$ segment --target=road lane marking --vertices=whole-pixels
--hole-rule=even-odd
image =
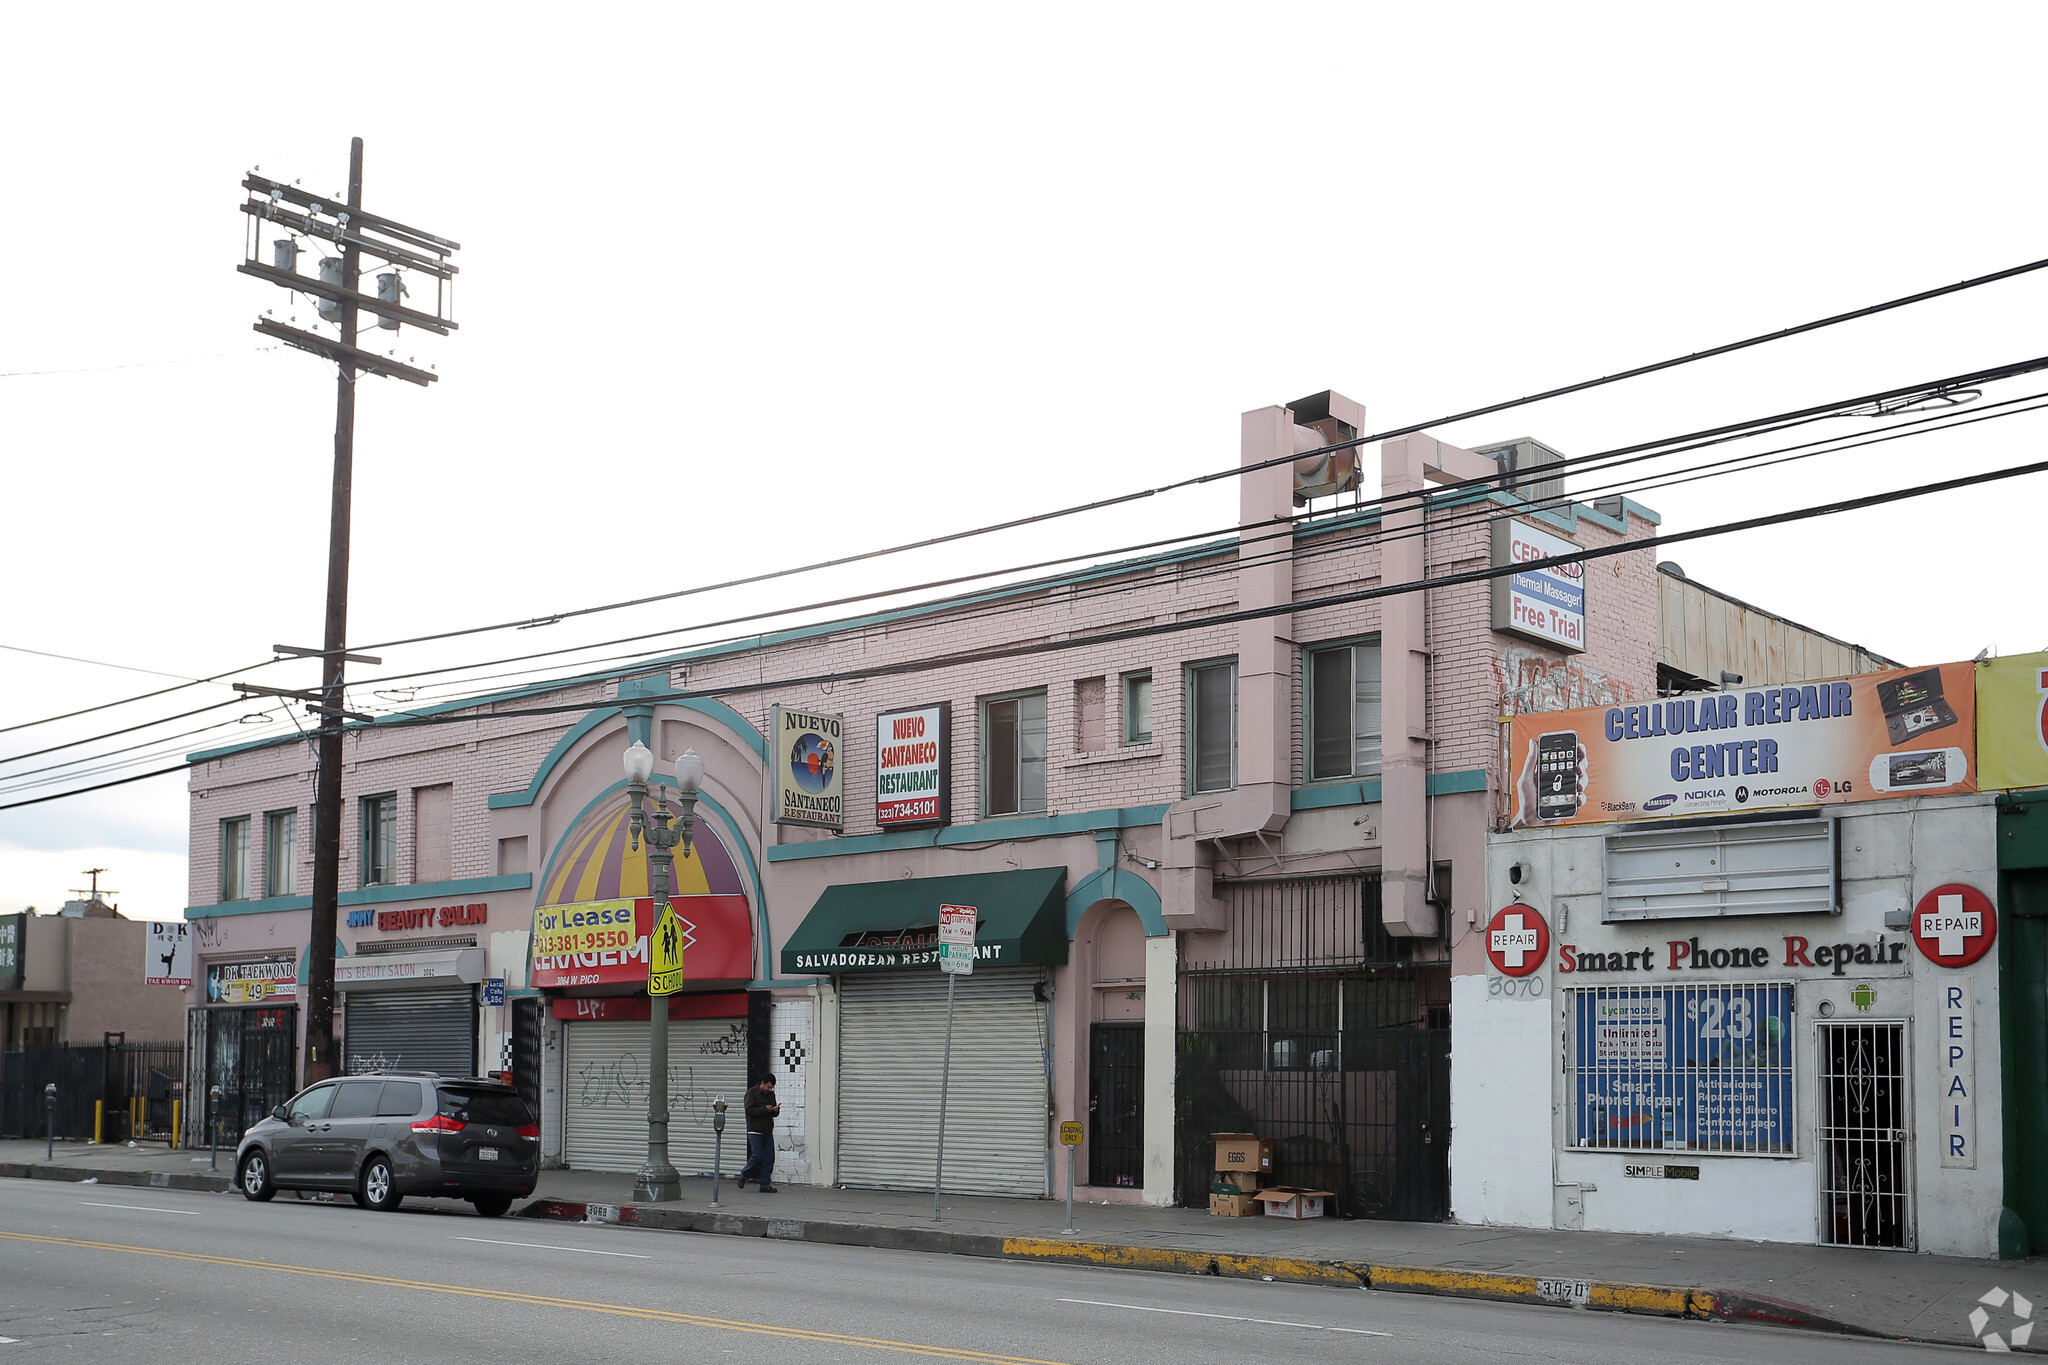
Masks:
[[[1260,1325],[1270,1325],[1380,1337],[1390,1337],[1395,1334],[1382,1331],[1289,1321],[1261,1319],[1253,1317],[1148,1306],[1062,1298],[1054,1301],[1063,1303],[1204,1318]]]
[[[90,1201],[77,1201],[82,1205],[86,1206],[158,1213],[175,1214],[186,1216],[202,1216],[199,1212],[146,1206],[132,1206]]]
[[[451,1239],[460,1241],[570,1252],[636,1259],[652,1259],[645,1255],[573,1247],[555,1244],[538,1244],[503,1240],[458,1236]]]
[[[581,1311],[844,1346],[854,1346],[990,1365],[1062,1365],[1066,1363],[922,1343],[913,1343],[836,1333],[827,1331],[723,1319],[671,1311],[423,1281],[335,1269],[308,1267],[195,1252],[0,1230],[0,1240],[130,1254],[243,1269],[325,1278],[376,1287],[463,1296],[498,1302]]]

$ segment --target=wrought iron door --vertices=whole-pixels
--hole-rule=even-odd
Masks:
[[[297,1015],[296,1006],[219,1008],[202,1011],[208,1018],[207,1041],[206,1091],[194,1098],[196,1107],[211,1105],[206,1124],[216,1125],[221,1144],[237,1142],[245,1131],[299,1090],[295,1063]],[[211,1088],[217,1084],[222,1091],[218,1104],[211,1104]]]
[[[1278,1183],[1332,1192],[1334,1212],[1349,1217],[1439,1221],[1448,1216],[1449,1059],[1449,969],[1439,944],[1392,940],[1380,921],[1378,877],[1344,876],[1231,885],[1232,921],[1208,960],[1185,960],[1178,980],[1177,1125],[1178,1198],[1185,1207],[1205,1206],[1213,1177],[1213,1133],[1248,1132],[1276,1140],[1273,1179]]]
[[[1909,1117],[1903,1023],[1820,1025],[1821,1239],[1825,1244],[1910,1249],[1912,1244]]]
[[[1144,1023],[1094,1023],[1091,1028],[1091,1060],[1088,1140],[1089,1146],[1089,1182],[1092,1186],[1137,1188],[1143,1185],[1143,1151]]]

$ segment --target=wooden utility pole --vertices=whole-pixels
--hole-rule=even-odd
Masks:
[[[320,315],[338,325],[339,340],[261,318],[255,330],[338,364],[325,625],[321,650],[276,645],[278,653],[320,657],[322,683],[309,710],[318,716],[313,879],[305,998],[306,1042],[303,1076],[308,1083],[334,1074],[334,975],[344,810],[342,780],[344,721],[370,719],[345,711],[345,662],[380,662],[371,656],[346,652],[356,388],[363,374],[386,375],[425,386],[439,376],[367,351],[359,345],[359,314],[369,312],[388,330],[407,324],[446,336],[454,329],[448,288],[457,269],[448,259],[459,244],[362,211],[363,140],[352,139],[346,205],[333,205],[296,188],[252,174],[243,182],[251,197],[242,207],[253,223],[250,250],[240,271],[321,299]],[[340,247],[338,277],[308,278],[297,273],[297,242],[302,237]],[[430,314],[402,307],[402,273],[409,269],[435,278],[436,311]],[[372,298],[361,291],[362,256],[366,253],[393,266]],[[282,224],[292,245],[277,245],[273,261],[262,261],[263,223]],[[305,698],[306,693],[246,688]]]

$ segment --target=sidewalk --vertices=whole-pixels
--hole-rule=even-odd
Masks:
[[[1063,1235],[1065,1205],[1057,1202],[949,1196],[936,1224],[929,1194],[844,1190],[792,1185],[768,1195],[723,1184],[720,1209],[709,1209],[711,1181],[685,1178],[680,1204],[632,1205],[630,1176],[544,1170],[538,1191],[516,1216],[620,1223],[647,1228],[1276,1280],[1537,1303],[1579,1302],[1592,1309],[1785,1325],[1945,1344],[1976,1345],[1968,1315],[1994,1286],[2048,1307],[2048,1258],[2002,1262],[1754,1242],[1388,1222],[1209,1217],[1204,1211],[1077,1204],[1078,1235]],[[60,1143],[48,1164],[40,1142],[0,1142],[0,1176],[226,1190],[231,1156],[210,1173],[205,1152]],[[2008,1330],[2020,1323],[2011,1304],[1990,1311],[1992,1329]]]

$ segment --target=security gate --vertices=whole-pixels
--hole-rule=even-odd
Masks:
[[[476,1075],[477,1009],[473,986],[459,981],[420,989],[400,991],[351,990],[345,997],[343,1058],[345,1070],[352,1074],[402,1070],[431,1071],[444,1076]]]
[[[1277,1183],[1332,1192],[1334,1211],[1344,1216],[1427,1221],[1448,1217],[1449,1073],[1449,969],[1435,944],[1391,939],[1380,920],[1379,880],[1375,875],[1243,882],[1218,890],[1232,900],[1229,926],[1210,959],[1185,961],[1179,979],[1177,1054],[1177,1199],[1186,1207],[1205,1206],[1213,1174],[1213,1133],[1247,1132],[1276,1140],[1273,1177]]]
[[[296,1056],[297,1006],[273,1007],[215,1007],[191,1011],[193,1077],[187,1088],[187,1143],[206,1146],[215,1132],[223,1146],[238,1142],[242,1133],[298,1091]],[[221,1091],[217,1104],[211,1097],[215,1085]]]
[[[1091,1025],[1089,1123],[1089,1182],[1092,1186],[1134,1188],[1143,1186],[1143,1154],[1144,1024],[1097,1022]]]
[[[1822,1024],[1819,1029],[1821,1182],[1821,1241],[1831,1245],[1911,1249],[1910,1148],[1904,1024]]]

